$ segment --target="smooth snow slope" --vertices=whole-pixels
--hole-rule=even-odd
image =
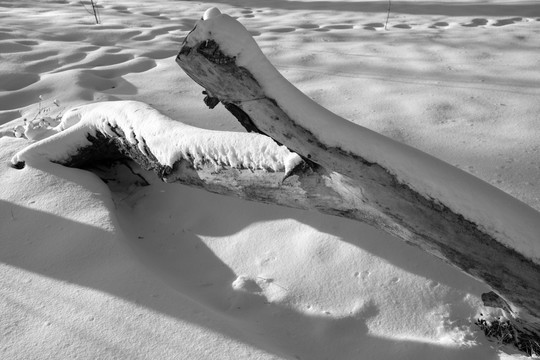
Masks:
[[[28,144],[27,140],[0,137],[0,357],[4,359],[52,358],[115,359],[386,359],[390,358],[493,359],[502,357],[497,344],[488,342],[470,321],[481,309],[478,296],[488,289],[458,271],[369,227],[331,217],[228,199],[175,185],[155,184],[141,189],[127,167],[117,169],[122,183],[109,182],[112,193],[99,178],[86,172],[50,164],[18,171],[7,166],[12,156]],[[146,102],[175,120],[210,129],[242,130],[222,107],[209,111],[203,106],[201,91],[173,62],[182,40],[207,8],[215,6],[237,18],[248,28],[272,63],[297,87],[337,114],[443,159],[512,194],[538,210],[540,202],[538,67],[540,8],[535,2],[503,1],[476,2],[394,1],[387,32],[385,28],[387,1],[218,1],[210,3],[166,0],[101,0],[102,25],[96,25],[78,1],[0,1],[0,134],[8,136],[23,118],[34,119],[41,94],[42,114],[53,117],[74,106],[93,101],[125,99]]]

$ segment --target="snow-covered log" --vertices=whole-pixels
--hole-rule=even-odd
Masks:
[[[314,102],[289,83],[269,62],[248,32],[239,22],[213,8],[208,10],[185,40],[176,61],[188,75],[205,89],[205,102],[212,107],[220,101],[250,131],[265,134],[329,173],[337,173],[354,187],[349,199],[368,211],[360,212],[368,216],[358,219],[368,222],[418,246],[491,286],[505,300],[485,302],[489,305],[503,304],[514,325],[526,332],[540,334],[540,214],[507,194],[472,176],[424,153],[394,141],[339,117]]]
[[[269,137],[258,134],[206,130],[187,125],[171,119],[144,103],[133,101],[115,101],[90,104],[71,109],[64,115],[59,125],[53,130],[56,134],[31,144],[12,158],[12,166],[21,169],[37,162],[48,161],[72,167],[86,167],[103,164],[112,160],[131,159],[145,169],[154,171],[162,180],[169,183],[177,182],[202,188],[215,193],[230,195],[249,200],[303,209],[316,210],[328,214],[365,221],[375,224],[383,224],[386,220],[362,204],[362,195],[357,184],[339,174],[302,160],[300,156],[277,144]]]

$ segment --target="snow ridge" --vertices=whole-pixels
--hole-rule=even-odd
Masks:
[[[122,132],[130,144],[136,145],[144,155],[149,150],[162,165],[171,166],[182,159],[189,160],[195,168],[210,163],[218,167],[229,167],[245,169],[289,172],[302,160],[298,155],[289,151],[285,146],[279,146],[270,138],[257,134],[215,131],[196,128],[171,119],[144,103],[135,101],[116,101],[95,103],[74,108],[65,113],[59,125],[55,128],[56,134],[33,144],[18,153],[12,159],[13,164],[35,161],[39,159],[60,162],[65,161],[77,153],[78,149],[90,145],[87,136],[100,132],[113,138],[118,137],[118,131]]]

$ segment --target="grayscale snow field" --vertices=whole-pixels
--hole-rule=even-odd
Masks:
[[[22,170],[11,168],[11,158],[36,141],[51,135],[61,116],[76,106],[102,101],[133,100],[148,104],[170,118],[203,129],[243,132],[243,128],[221,105],[211,111],[203,104],[201,90],[174,62],[183,39],[207,9],[215,6],[244,24],[278,72],[308,96],[343,118],[436,157],[500,189],[540,212],[540,4],[533,1],[393,1],[387,23],[388,1],[346,1],[228,0],[211,2],[160,0],[99,0],[100,25],[78,0],[0,1],[0,359],[378,359],[520,359],[513,349],[488,340],[474,323],[479,314],[494,311],[483,306],[479,296],[490,289],[455,268],[368,225],[320,214],[238,200],[175,184],[163,184],[151,174],[137,170],[151,185],[142,187],[127,167],[119,164],[108,184],[91,172],[37,160]],[[540,240],[525,244],[534,254],[540,250]]]

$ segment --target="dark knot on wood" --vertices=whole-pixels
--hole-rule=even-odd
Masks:
[[[12,163],[11,166],[13,168],[19,170],[21,170],[25,168],[25,163],[24,161],[20,161],[16,163]]]
[[[198,54],[199,53],[214,64],[223,65],[235,63],[237,57],[229,57],[224,54],[220,49],[217,43],[213,40],[207,40],[200,43],[197,49]]]

